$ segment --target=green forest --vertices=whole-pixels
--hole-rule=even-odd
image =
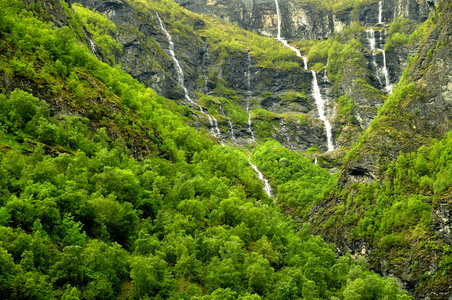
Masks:
[[[205,114],[162,96],[127,73],[116,60],[122,49],[122,41],[113,37],[121,30],[105,15],[76,4],[55,0],[30,1],[0,0],[0,299],[197,299],[201,300],[369,299],[402,300],[413,299],[395,278],[381,276],[367,260],[349,254],[339,255],[330,238],[334,231],[346,229],[352,237],[366,239],[379,246],[372,258],[392,256],[391,264],[400,263],[398,258],[427,252],[433,248],[442,255],[435,276],[426,275],[424,265],[412,266],[417,279],[427,287],[447,283],[452,275],[452,248],[445,243],[415,236],[413,232],[426,236],[430,235],[431,211],[435,201],[450,194],[452,183],[452,134],[381,164],[383,178],[380,182],[352,184],[343,190],[339,183],[341,172],[332,173],[324,166],[330,162],[320,157],[320,164],[313,164],[313,156],[321,155],[316,147],[306,152],[289,150],[271,137],[277,115],[259,107],[251,110],[259,143],[249,147],[241,147],[231,142],[224,145],[209,133]],[[258,68],[285,71],[302,69],[302,60],[274,39],[261,36],[212,17],[203,17],[182,8],[171,0],[131,0],[126,2],[146,16],[160,13],[172,34],[183,40],[209,41],[218,61],[223,62],[228,55],[245,55],[249,51]],[[339,85],[344,76],[344,69],[351,66],[364,73],[359,49],[362,44],[352,36],[366,29],[356,25],[322,42],[301,41],[297,46],[305,51],[310,61],[320,71],[326,68],[333,86]],[[242,99],[219,78],[215,78],[217,99],[196,91],[201,106],[219,121],[222,131],[226,131],[228,119],[220,114],[219,100],[234,124],[247,124],[248,116],[241,106]],[[410,35],[398,31],[411,25],[399,20],[390,26],[390,46],[419,43],[432,29],[433,20]],[[401,83],[379,113],[380,120],[418,90],[403,78]],[[340,162],[360,156],[360,149],[377,130],[387,130],[375,121]],[[322,213],[320,218],[307,223],[311,208],[332,196],[342,198],[341,204]],[[322,6],[336,12],[376,1],[322,1]],[[248,159],[248,154],[270,182],[274,196],[269,198]],[[347,119],[353,111],[353,101],[346,95],[337,98],[341,118]],[[147,46],[161,56],[166,55],[156,40],[147,39]],[[102,54],[93,54],[85,37],[89,32]],[[282,98],[305,98],[303,87],[299,91],[286,93]],[[361,93],[373,93],[373,88],[363,79],[360,83]],[[49,7],[60,8],[61,15],[48,15]],[[293,116],[294,121],[306,124],[305,115]],[[199,120],[200,128],[192,127],[193,119]],[[54,25],[57,18],[64,21],[64,26]],[[418,246],[414,252],[407,245],[412,243]],[[304,221],[295,222],[294,215]]]

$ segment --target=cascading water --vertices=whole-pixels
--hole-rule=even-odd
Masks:
[[[257,167],[257,166],[252,163],[251,160],[251,155],[252,154],[248,153],[248,159],[253,169],[257,174],[259,179],[264,183],[264,190],[266,194],[270,197],[272,197],[272,191],[271,187],[268,182],[260,171]]]
[[[292,46],[288,44],[288,41],[281,37],[281,18],[279,5],[278,0],[275,0],[275,1],[277,16],[278,26],[277,24],[278,30],[277,37],[276,39],[281,42],[284,46],[290,49],[296,53],[297,55],[298,56],[302,58],[304,63],[304,68],[307,69],[308,69],[307,61],[307,57],[303,56],[299,50]]]
[[[252,127],[251,114],[249,110],[249,103],[250,105],[249,99],[251,95],[251,56],[250,52],[246,49],[247,50],[248,58],[247,74],[246,75],[248,94],[247,101],[247,105],[246,109],[249,117],[248,118],[248,129],[252,138],[253,141],[256,142],[254,134]],[[258,168],[251,161],[250,153],[248,153],[248,159],[254,171],[255,171],[262,183],[263,182],[264,186],[263,188],[266,194],[270,197],[272,197],[271,191],[271,187],[268,182]],[[233,133],[232,122],[230,122],[231,129],[232,135]],[[233,139],[235,140],[235,136]]]
[[[375,35],[373,28],[369,28],[366,30],[367,36],[367,38],[369,42],[370,48],[372,51],[372,64],[375,69],[376,71],[377,69],[376,76],[381,86],[383,84],[380,78],[378,70],[378,66],[376,62],[375,55],[376,42]]]
[[[248,95],[247,100],[247,105],[246,110],[248,114],[248,130],[251,136],[253,141],[255,142],[255,137],[252,128],[251,114],[249,110],[250,100],[250,95]],[[249,51],[247,49],[248,58],[247,77],[247,87],[249,94],[251,90],[251,55]]]
[[[192,100],[189,95],[188,91],[185,87],[184,82],[184,74],[182,69],[175,55],[174,46],[171,35],[169,33],[166,29],[161,19],[157,13],[156,14],[157,18],[159,22],[161,28],[168,40],[169,44],[169,52],[175,66],[177,75],[177,81],[179,85],[183,88],[185,94],[185,98],[191,103],[195,105],[199,108],[200,112],[207,116],[213,129],[212,128],[212,133],[216,138],[220,137],[220,131],[218,127],[218,123],[215,117],[209,115],[208,113],[204,112],[203,108]],[[258,177],[264,184],[263,188],[266,194],[270,197],[272,197],[271,191],[271,187],[268,182],[264,177],[257,167],[257,166],[252,163],[249,154],[248,158],[253,170],[257,173]],[[249,59],[248,71],[247,74],[248,90],[250,90],[250,79],[251,57],[248,51]],[[253,140],[255,140],[254,135],[251,128],[251,116],[249,112],[249,100],[246,108],[249,114],[249,121],[248,121],[250,133],[251,133]],[[235,139],[232,123],[228,116],[229,123],[231,130],[232,138],[235,142]],[[220,102],[220,109],[224,111]]]
[[[230,131],[231,136],[231,140],[235,143],[237,142],[235,136],[233,126],[233,124],[231,120],[226,114],[222,106],[221,102],[217,100],[219,105],[220,111],[220,112],[223,116],[227,117]]]
[[[327,134],[328,151],[333,151],[334,147],[332,141],[332,131],[331,133],[332,128],[330,122],[326,119],[324,111],[324,102],[321,96],[320,89],[317,80],[315,71],[311,70],[313,76],[314,96],[317,106],[319,113],[320,119],[324,122]],[[307,58],[304,56],[302,56],[300,51],[294,47],[288,44],[288,43],[285,39],[281,37],[281,18],[279,5],[278,0],[275,0],[277,16],[278,24],[278,33],[277,38],[282,44],[290,49],[295,52],[296,52],[297,56],[302,57],[304,62],[304,68],[308,70]]]
[[[325,115],[324,108],[324,102],[321,96],[320,89],[318,85],[316,74],[314,70],[311,70],[313,77],[313,82],[314,96],[315,100],[318,110],[319,114],[319,118],[324,122],[327,135],[327,139],[328,151],[333,151],[334,149],[333,143],[332,140],[332,128],[330,123],[327,119]]]
[[[276,9],[277,15],[277,28],[278,30],[277,35],[277,39],[280,40],[281,38],[281,18],[279,5],[278,0],[275,0]]]
[[[212,129],[211,130],[212,135],[218,138],[222,135],[219,129],[217,120],[212,116],[204,111],[202,107],[198,104],[193,101],[190,97],[187,89],[184,84],[184,74],[179,62],[175,54],[174,47],[174,43],[171,36],[167,30],[165,26],[158,13],[156,13],[157,18],[159,22],[160,27],[164,33],[167,38],[169,45],[169,49],[168,49],[170,56],[173,60],[176,71],[178,84],[182,87],[186,100],[195,105],[199,108],[200,112],[207,116],[209,120]]]
[[[385,82],[385,90],[389,93],[391,93],[392,89],[392,87],[389,80],[389,75],[386,63],[386,54],[384,50],[382,49],[376,48],[376,44],[375,33],[373,29],[374,28],[368,28],[366,31],[368,40],[370,45],[370,49],[372,50],[372,62],[375,68],[377,69],[378,67],[375,58],[375,50],[377,50],[381,52],[383,56],[383,65],[382,72],[384,76]],[[382,3],[384,1],[379,2],[379,23],[381,23],[382,7]],[[382,33],[380,32],[379,40],[379,44],[383,43],[382,42]],[[380,82],[381,85],[382,83],[380,77],[377,72],[377,77]]]
[[[375,43],[376,45],[375,37],[375,33],[373,29],[374,28],[369,28],[366,30],[368,41],[369,39],[370,48],[371,50],[375,50]]]
[[[379,5],[379,9],[378,22],[380,24],[382,23],[382,19],[383,5],[383,1],[380,1],[378,5]]]
[[[392,91],[392,87],[389,80],[389,75],[386,63],[386,55],[385,50],[381,49],[376,49],[381,52],[382,52],[383,56],[383,71],[385,79],[385,88],[388,93],[391,93]]]
[[[329,82],[328,75],[327,76],[327,71],[329,63],[329,56],[327,59],[327,63],[324,70],[324,81],[325,81]]]
[[[237,141],[235,137],[233,126],[233,124],[230,118],[228,117],[227,116],[228,120],[231,134],[231,139],[235,144]]]

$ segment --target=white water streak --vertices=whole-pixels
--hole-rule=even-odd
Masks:
[[[266,194],[270,197],[272,197],[272,190],[270,185],[261,172],[257,167],[257,166],[252,163],[251,160],[251,156],[249,152],[248,155],[248,159],[253,169],[257,174],[259,179],[264,183],[264,190]]]
[[[281,39],[281,17],[279,5],[278,0],[275,0],[276,9],[277,15],[277,22],[278,22],[277,26],[278,30],[277,37],[278,40]]]
[[[278,30],[277,37],[276,39],[281,42],[284,46],[290,49],[296,53],[299,58],[300,56],[303,60],[305,69],[308,69],[307,58],[306,56],[301,55],[301,52],[293,46],[289,45],[288,41],[281,37],[281,17],[279,5],[278,0],[275,0],[277,16],[278,24]]]
[[[319,114],[319,118],[324,122],[327,135],[328,152],[329,151],[333,151],[334,149],[333,143],[332,140],[332,128],[330,123],[327,119],[325,115],[324,102],[321,96],[320,89],[318,85],[316,74],[314,70],[311,70],[313,77],[313,82],[314,96],[318,110]]]
[[[256,142],[253,130],[252,131],[252,127],[251,114],[249,110],[250,100],[248,95],[246,110],[248,114],[248,130],[251,136],[253,141]],[[248,57],[247,77],[247,87],[249,94],[251,91],[251,55],[249,51],[247,49]]]
[[[377,50],[382,52],[383,56],[383,71],[385,78],[385,88],[389,94],[390,93],[392,92],[392,87],[389,80],[389,75],[386,63],[386,55],[384,50],[382,49],[377,49]]]
[[[375,33],[373,29],[374,28],[369,28],[366,30],[368,41],[369,39],[370,47],[371,50],[375,50],[375,46],[376,42],[375,39]]]
[[[383,1],[380,1],[378,5],[379,5],[379,10],[378,23],[380,24],[382,23],[382,19],[383,5]]]
[[[172,37],[165,27],[163,22],[157,12],[156,14],[157,18],[159,22],[160,27],[164,33],[167,38],[169,45],[169,49],[168,49],[170,56],[173,60],[176,71],[178,84],[182,87],[186,100],[195,105],[199,108],[200,112],[207,116],[209,120],[211,127],[211,132],[214,137],[219,138],[221,137],[221,133],[219,129],[217,120],[212,116],[205,112],[201,106],[193,101],[190,97],[187,89],[184,84],[184,75],[183,70],[178,60],[175,55],[174,44]]]

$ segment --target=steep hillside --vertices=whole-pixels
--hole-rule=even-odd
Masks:
[[[111,53],[127,72],[159,93],[182,104],[187,104],[193,111],[193,125],[199,128],[205,126],[219,139],[246,145],[255,145],[254,139],[274,138],[290,149],[298,150],[317,149],[322,153],[328,149],[327,132],[321,119],[316,101],[312,72],[304,68],[303,59],[274,39],[262,37],[206,16],[202,17],[182,9],[172,2],[159,2],[117,1],[113,2],[93,1],[79,1],[85,6],[105,14],[116,26],[116,31],[107,31],[121,49]],[[386,40],[402,30],[407,34],[413,31],[419,19],[423,19],[430,6],[415,6],[422,14],[416,13],[410,1],[401,3],[396,7],[374,4],[356,8],[358,18],[352,18],[336,29],[340,31],[332,36],[333,29],[324,37],[331,37],[323,43],[302,42],[297,46],[309,60],[309,68],[315,70],[326,118],[332,125],[332,143],[338,147],[351,145],[367,127],[388,94],[386,85],[396,82],[405,66],[406,56],[412,52],[396,35],[385,52],[370,50],[366,28],[357,25],[356,21],[365,26],[374,25],[378,42],[377,47],[384,49]],[[264,22],[271,28],[271,35],[276,36],[279,23],[282,37],[301,37],[288,34],[285,30],[285,18],[277,18],[275,2],[264,1],[265,9],[256,3],[256,12],[268,12],[272,18]],[[387,33],[387,25],[395,15],[389,14],[394,9],[414,19]],[[83,16],[84,12],[81,8],[76,11],[92,36],[96,28],[102,28],[103,24]],[[168,36],[164,33],[167,28],[174,45],[175,57],[170,56]],[[284,17],[288,8],[301,3],[282,2],[280,8]],[[385,62],[387,66],[387,84],[382,73]],[[214,120],[205,117],[201,110],[207,110]],[[96,45],[103,42],[93,41],[94,49],[99,50]],[[217,4],[209,2],[208,8],[215,8]],[[181,78],[178,70],[182,71],[183,86],[179,82]],[[251,3],[228,2],[247,6]],[[159,22],[156,12],[162,17],[163,23]],[[217,3],[221,9],[226,9],[224,4]],[[248,28],[260,32],[257,26]],[[183,87],[191,99],[186,99]],[[335,13],[327,10],[319,10],[329,14]],[[377,19],[381,9],[382,21]],[[105,62],[114,63],[102,57]],[[175,58],[180,68],[175,66]],[[187,9],[192,7],[185,2]],[[415,48],[416,42],[410,41]],[[197,2],[196,7],[203,6]]]
[[[415,299],[445,299],[452,297],[451,202],[451,100],[452,94],[451,1],[398,1],[242,0],[225,1],[125,0],[22,0],[0,0],[0,291],[0,299],[409,299],[404,287]]]
[[[420,41],[418,51],[411,59],[401,79],[368,129],[347,155],[339,182],[340,187],[324,201],[314,206],[306,217],[314,224],[315,232],[320,233],[330,241],[335,242],[342,251],[369,258],[373,268],[381,273],[399,278],[418,299],[445,299],[451,295],[450,230],[451,201],[450,196],[450,153],[451,149],[450,136],[452,110],[450,81],[451,77],[451,3],[443,0],[438,6],[436,13],[416,31]]]
[[[1,60],[0,79],[0,299],[290,299],[345,298],[365,296],[410,300],[405,291],[400,291],[396,280],[382,278],[367,270],[366,261],[352,261],[349,255],[337,259],[334,246],[309,233],[309,224],[300,230],[281,213],[271,198],[266,195],[243,149],[218,145],[210,130],[197,130],[189,125],[195,115],[204,122],[211,114],[192,102],[195,112],[159,95],[113,64],[122,49],[110,35],[120,29],[101,14],[54,0],[30,1],[0,0],[0,38]],[[311,170],[321,175],[323,181],[331,181],[330,174],[313,165]],[[180,85],[187,101],[190,97]]]

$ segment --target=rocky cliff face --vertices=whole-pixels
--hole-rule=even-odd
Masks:
[[[248,60],[244,52],[230,53],[224,61],[220,61],[216,52],[212,50],[208,40],[203,39],[193,33],[173,36],[177,56],[184,72],[184,84],[191,96],[195,98],[194,90],[215,96],[222,96],[215,92],[219,82],[237,93],[242,108],[246,110],[246,102],[252,97],[250,109],[263,108],[274,113],[272,128],[265,136],[277,139],[289,148],[303,150],[316,146],[322,151],[327,150],[325,129],[321,122],[315,121],[319,116],[313,95],[312,76],[310,72],[303,70],[288,71],[260,68],[252,60],[251,73],[251,86],[247,88],[245,78],[248,67]],[[155,15],[145,14],[125,1],[121,0],[108,1],[80,0],[82,5],[107,15],[119,28],[117,39],[122,45],[122,53],[117,55],[116,60],[130,74],[165,97],[176,100],[181,104],[191,105],[185,101],[183,89],[177,82],[176,69],[168,51],[168,40],[159,26]],[[358,21],[365,26],[378,25],[379,10],[382,10],[382,22],[388,22],[398,15],[420,20],[426,19],[429,9],[429,3],[420,4],[412,0],[401,0],[395,3],[389,1],[373,4],[354,11],[349,10],[336,13],[321,10],[312,3],[279,0],[282,19],[281,28],[283,37],[295,39],[326,39],[335,31],[341,31],[353,21]],[[317,76],[326,106],[326,113],[333,125],[335,144],[342,146],[351,145],[376,115],[384,100],[382,94],[366,95],[356,92],[354,69],[350,68],[344,71],[346,75],[334,93],[326,76]],[[278,25],[275,2],[271,0],[239,1],[215,1],[190,0],[178,2],[186,8],[196,12],[215,15],[266,36],[276,36]],[[381,52],[374,54],[366,49],[365,54],[370,83],[378,90],[384,90],[384,79],[374,65],[383,66],[383,56]],[[402,48],[387,53],[387,63],[391,83],[396,82],[401,75],[407,54]],[[352,121],[335,117],[337,110],[335,99],[344,94],[351,95],[355,105]],[[250,142],[250,132],[247,123],[233,125],[237,138],[245,143]],[[301,91],[305,94],[305,98],[281,101],[285,93]],[[378,48],[384,48],[385,38],[385,30],[378,30],[376,34]],[[305,115],[306,122],[293,121],[288,115]],[[230,128],[226,117],[219,120],[221,128]],[[230,135],[227,130],[222,130],[220,137],[228,139]],[[365,48],[370,48],[363,33],[361,40]],[[205,24],[198,20],[194,27],[203,28]],[[201,127],[199,118],[193,125]],[[204,120],[204,126],[210,129],[210,124]],[[257,117],[256,122],[262,121]],[[199,109],[192,105],[194,110]]]
[[[430,145],[433,139],[441,139],[452,127],[452,80],[451,61],[452,47],[451,43],[452,31],[452,6],[444,0],[438,6],[438,12],[430,24],[423,29],[424,36],[413,59],[406,71],[406,77],[400,89],[395,91],[395,95],[389,97],[382,111],[361,142],[350,155],[350,160],[345,164],[340,181],[343,189],[355,194],[356,183],[382,183],[387,176],[385,167],[386,163],[394,161],[400,153],[409,153],[424,145]],[[424,249],[418,245],[434,241],[440,245],[451,245],[451,194],[447,192],[437,195],[426,195],[432,198],[431,221],[430,228],[415,240],[406,237],[409,241],[403,250],[399,247],[390,248],[383,251],[374,243],[365,238],[353,236],[353,229],[344,227],[341,231],[318,229],[322,234],[335,243],[342,252],[348,252],[356,256],[363,256],[370,260],[375,270],[388,276],[394,276],[418,299],[451,299],[452,295],[451,279],[437,279],[434,285],[420,284],[421,278],[418,274],[441,277],[438,272],[440,268],[438,263],[443,255],[442,247]],[[319,225],[326,222],[336,214],[336,208],[347,200],[335,195],[312,209],[309,217],[312,222]],[[397,255],[401,255],[398,263],[388,262]],[[419,262],[419,269],[415,270],[409,266],[415,262]],[[411,48],[404,50],[413,54]]]
[[[414,0],[381,1],[355,9],[349,9],[337,12],[326,11],[315,4],[292,0],[279,0],[282,19],[282,36],[288,39],[322,40],[331,36],[334,31],[340,32],[353,22],[358,22],[364,26],[372,26],[379,23],[379,14],[380,4],[382,9],[381,22],[388,23],[399,17],[421,21],[426,20],[430,11],[438,0],[432,0],[428,1]],[[237,0],[233,1],[197,0],[176,0],[180,5],[192,11],[202,14],[211,14],[224,19],[232,23],[236,23],[247,30],[254,30],[262,35],[271,36],[277,36],[277,23],[276,6],[274,0]]]
[[[326,151],[326,133],[322,122],[316,120],[319,116],[313,96],[311,72],[300,68],[290,71],[257,67],[253,58],[249,66],[248,58],[243,51],[229,53],[225,59],[219,59],[219,54],[212,50],[209,42],[192,33],[187,36],[173,35],[176,54],[184,73],[184,84],[192,98],[196,99],[195,90],[214,97],[223,96],[215,91],[220,81],[225,88],[231,89],[239,96],[238,100],[244,111],[248,100],[251,104],[249,109],[263,108],[273,113],[271,125],[265,136],[274,138],[292,149],[305,150],[313,146],[319,147],[322,151]],[[181,104],[188,105],[195,110],[200,109],[184,100],[184,93],[182,88],[177,82],[176,68],[168,50],[168,40],[159,26],[156,16],[144,14],[125,1],[107,1],[83,0],[81,1],[68,1],[69,3],[78,2],[86,7],[106,14],[110,20],[114,22],[119,30],[116,38],[122,45],[122,53],[117,55],[116,60],[130,74],[165,97],[176,100]],[[334,100],[329,83],[319,76],[319,83],[329,108],[327,110],[329,118],[334,115]],[[232,124],[236,137],[242,144],[252,142],[248,123]],[[230,139],[230,135],[227,117],[219,119],[221,131],[220,139]],[[280,101],[286,93],[303,91],[304,97]],[[197,127],[201,126],[200,121],[209,129],[211,125],[205,120],[199,120],[193,123]],[[288,117],[295,114],[303,114],[305,121],[301,122],[298,118]],[[248,70],[250,71],[250,87],[245,83]],[[206,25],[199,22],[195,25],[201,28]],[[265,121],[256,116],[256,123]]]

